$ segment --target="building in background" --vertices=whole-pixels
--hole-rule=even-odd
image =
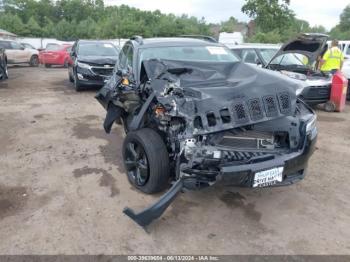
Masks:
[[[228,33],[226,32],[221,32],[219,35],[219,43],[221,43],[227,45],[242,44],[244,41],[244,37],[243,33],[239,32]]]

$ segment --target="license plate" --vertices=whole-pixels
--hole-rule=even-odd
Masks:
[[[284,167],[276,167],[278,168],[274,168],[267,170],[262,171],[255,173],[253,184],[253,187],[264,187],[273,185],[277,183],[278,182],[282,182],[283,176],[283,171]]]

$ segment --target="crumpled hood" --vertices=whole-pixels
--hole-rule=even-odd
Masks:
[[[268,64],[268,65],[277,57],[283,54],[292,53],[301,54],[307,56],[309,60],[309,64],[315,62],[317,58],[324,50],[326,46],[329,36],[324,34],[312,33],[305,33],[299,35],[295,38],[290,40],[284,44],[282,46],[279,50],[273,57]]]
[[[186,118],[189,123],[193,123],[195,119],[199,117],[202,123],[203,129],[193,127],[194,133],[201,134],[219,131],[282,117],[293,115],[295,111],[296,101],[296,90],[299,85],[279,73],[238,62],[232,63],[189,62],[164,60],[149,60],[142,63],[150,80],[151,86],[155,92],[158,101],[163,104],[175,105],[177,115]],[[223,125],[221,118],[223,112],[228,110],[231,120]],[[217,124],[212,126],[208,121],[208,114],[214,114]]]
[[[98,65],[107,65],[105,64],[111,65],[115,65],[118,59],[118,57],[116,56],[83,56],[79,55],[77,58],[79,62]]]

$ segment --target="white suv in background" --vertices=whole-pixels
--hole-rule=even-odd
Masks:
[[[11,40],[1,40],[0,38],[0,47],[4,48],[6,51],[7,58],[8,64],[20,64],[27,63],[31,66],[35,67],[39,65],[39,54],[38,50],[33,49],[25,47],[25,46],[15,41]]]
[[[349,81],[350,82],[350,41],[339,41],[339,45],[344,54],[345,58],[343,66],[342,71]],[[349,97],[350,99],[350,94]],[[350,87],[350,83],[349,84]]]

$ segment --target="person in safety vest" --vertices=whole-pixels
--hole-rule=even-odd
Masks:
[[[337,70],[341,70],[341,69],[343,65],[344,56],[342,52],[338,47],[338,40],[333,40],[331,46],[324,54],[319,64],[320,70],[325,73],[330,73],[334,74]]]

